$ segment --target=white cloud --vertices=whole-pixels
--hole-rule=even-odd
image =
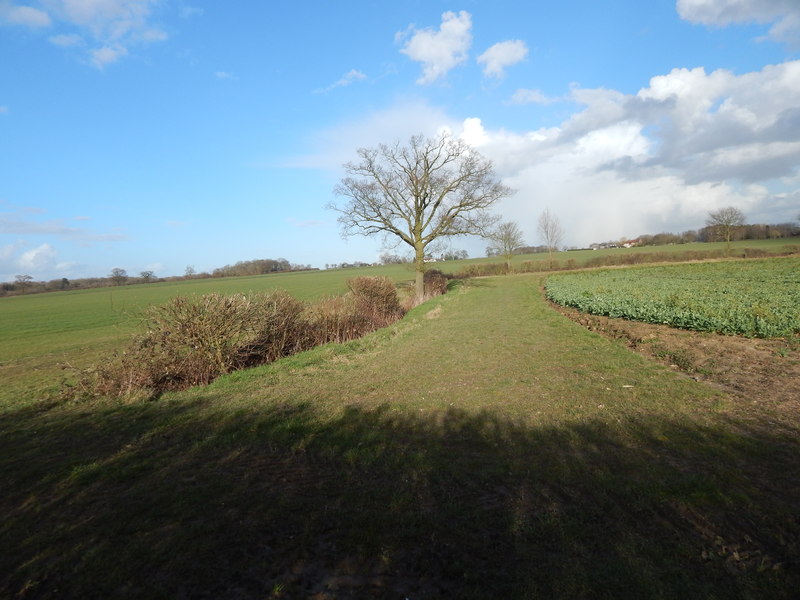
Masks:
[[[4,3],[0,8],[0,20],[5,21],[11,24],[35,28],[48,27],[53,23],[48,13],[42,10],[33,7],[8,4]]]
[[[31,219],[28,214],[40,214],[45,212],[39,209],[29,208],[28,209],[0,212],[0,235],[31,235],[57,237],[84,243],[100,241],[118,241],[126,239],[125,235],[117,234],[97,234],[85,229],[67,226],[59,219],[40,221]],[[89,217],[77,217],[78,220],[85,220]]]
[[[736,23],[773,23],[768,36],[777,41],[786,42],[796,46],[800,44],[800,3],[795,0],[677,0],[677,9],[680,17],[694,23],[716,26],[724,26]]]
[[[115,62],[122,57],[128,54],[127,49],[123,46],[118,45],[116,46],[106,46],[99,48],[90,51],[90,62],[99,69]]]
[[[313,93],[326,93],[340,87],[347,86],[354,82],[366,79],[367,77],[364,73],[356,69],[352,69],[345,74],[337,81],[325,88],[317,90]]]
[[[80,33],[70,31],[53,35],[48,38],[51,43],[64,47],[87,45],[88,61],[97,68],[101,69],[128,54],[132,46],[162,41],[168,38],[167,33],[152,23],[152,8],[164,0],[38,0],[39,9],[5,2],[0,5],[0,19],[13,24],[35,27],[51,26],[73,30],[77,29]]]
[[[0,114],[4,114],[8,112],[8,107],[6,106],[0,106]]]
[[[463,121],[462,130],[459,137],[473,147],[478,148],[489,141],[489,137],[482,124],[481,120],[478,118],[468,118]]]
[[[45,243],[33,249],[23,253],[19,259],[18,264],[23,271],[34,272],[42,271],[52,267],[57,263],[57,253],[53,247],[49,244]]]
[[[144,270],[151,271],[155,273],[163,272],[166,268],[164,264],[159,262],[155,262],[157,263],[152,263],[145,266]]]
[[[722,69],[707,75],[703,69],[675,69],[667,75],[652,78],[649,88],[642,89],[626,108],[635,113],[638,108],[650,107],[649,120],[658,119],[661,148],[653,160],[664,166],[681,170],[687,180],[710,180],[726,178],[754,181],[791,175],[800,164],[798,145],[800,138],[800,110],[795,100],[800,92],[800,61],[791,61],[739,76]]]
[[[74,34],[61,34],[48,37],[49,41],[55,45],[62,47],[73,47],[85,45],[84,39],[80,35]]]
[[[511,40],[497,43],[492,46],[477,58],[477,62],[484,65],[483,71],[485,76],[500,78],[504,76],[506,68],[515,64],[523,60],[528,55],[528,49],[525,43],[519,40]]]
[[[217,71],[213,74],[219,79],[228,80],[237,80],[238,78],[233,74],[229,72],[223,71]]]
[[[149,24],[149,19],[152,5],[157,4],[157,0],[51,0],[52,12],[62,20],[90,31],[96,39],[108,42],[120,40],[126,38],[151,35],[156,29]]]
[[[511,103],[516,104],[550,104],[558,101],[558,99],[547,97],[544,93],[539,90],[533,89],[518,89],[513,95],[511,99]]]
[[[10,260],[12,257],[19,249],[22,245],[22,242],[17,242],[13,244],[7,244],[0,248],[0,262],[4,262]]]
[[[571,99],[583,107],[557,127],[521,133],[482,130],[480,150],[494,161],[498,174],[520,192],[501,207],[505,217],[518,220],[521,225],[535,223],[536,213],[548,206],[568,225],[570,243],[579,244],[661,231],[679,231],[702,226],[708,211],[732,204],[762,222],[779,222],[793,219],[798,209],[779,191],[800,182],[800,110],[795,100],[800,92],[800,61],[791,61],[738,76],[722,69],[708,74],[704,69],[680,69],[652,78],[649,85],[632,96],[615,90],[572,88]],[[462,128],[473,137],[477,123],[468,118]],[[528,235],[535,239],[534,225],[528,225]]]
[[[463,11],[456,13],[449,11],[442,14],[442,22],[438,31],[430,28],[418,30],[411,26],[408,31],[398,35],[398,39],[403,39],[413,30],[412,34],[400,51],[414,61],[422,63],[423,76],[417,80],[417,84],[428,84],[442,78],[452,69],[467,59],[467,54],[472,42],[470,13]]]
[[[189,6],[181,3],[179,7],[179,13],[180,17],[186,19],[191,18],[197,16],[201,16],[205,13],[204,9],[197,7]]]

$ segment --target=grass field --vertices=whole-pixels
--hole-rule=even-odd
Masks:
[[[0,538],[8,550],[0,554],[0,596],[35,598],[123,597],[133,598],[793,598],[800,587],[797,558],[800,552],[800,432],[795,415],[772,411],[767,387],[758,403],[741,402],[645,359],[576,325],[548,307],[541,296],[538,274],[475,280],[415,310],[397,325],[345,346],[326,346],[267,366],[226,376],[210,386],[166,395],[160,401],[127,405],[104,403],[7,407],[0,415],[0,465],[5,491],[0,500]]]

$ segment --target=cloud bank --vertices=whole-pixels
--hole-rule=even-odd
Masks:
[[[740,75],[725,70],[677,69],[655,77],[634,95],[611,89],[573,87],[561,99],[549,99],[534,90],[516,92],[517,101],[574,103],[579,108],[556,126],[527,131],[491,130],[484,127],[479,117],[457,118],[422,101],[403,103],[320,133],[317,153],[294,164],[335,170],[355,156],[355,148],[400,140],[421,132],[431,136],[444,129],[462,137],[493,161],[497,174],[518,193],[498,208],[505,218],[519,222],[531,244],[537,241],[536,220],[545,207],[562,219],[570,245],[585,246],[592,242],[663,231],[679,232],[702,227],[709,211],[731,205],[741,208],[752,222],[793,221],[800,210],[800,172],[800,108],[796,101],[800,87],[800,61],[791,61]]]

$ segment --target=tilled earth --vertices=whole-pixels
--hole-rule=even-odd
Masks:
[[[638,353],[663,363],[697,380],[719,388],[740,400],[749,402],[754,406],[776,410],[788,418],[796,418],[800,413],[800,337],[769,339],[750,338],[677,329],[672,327],[586,314],[573,309],[552,305],[559,311],[574,321],[606,337],[621,340]]]

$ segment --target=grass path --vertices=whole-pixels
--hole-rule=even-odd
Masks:
[[[800,544],[800,447],[798,430],[770,427],[768,414],[747,416],[729,399],[580,328],[551,309],[540,298],[538,277],[509,277],[475,281],[411,313],[403,322],[358,342],[323,348],[147,404],[31,407],[0,414],[1,538],[6,549],[0,555],[0,596],[40,598],[489,598],[791,598],[800,583],[797,561]]]

